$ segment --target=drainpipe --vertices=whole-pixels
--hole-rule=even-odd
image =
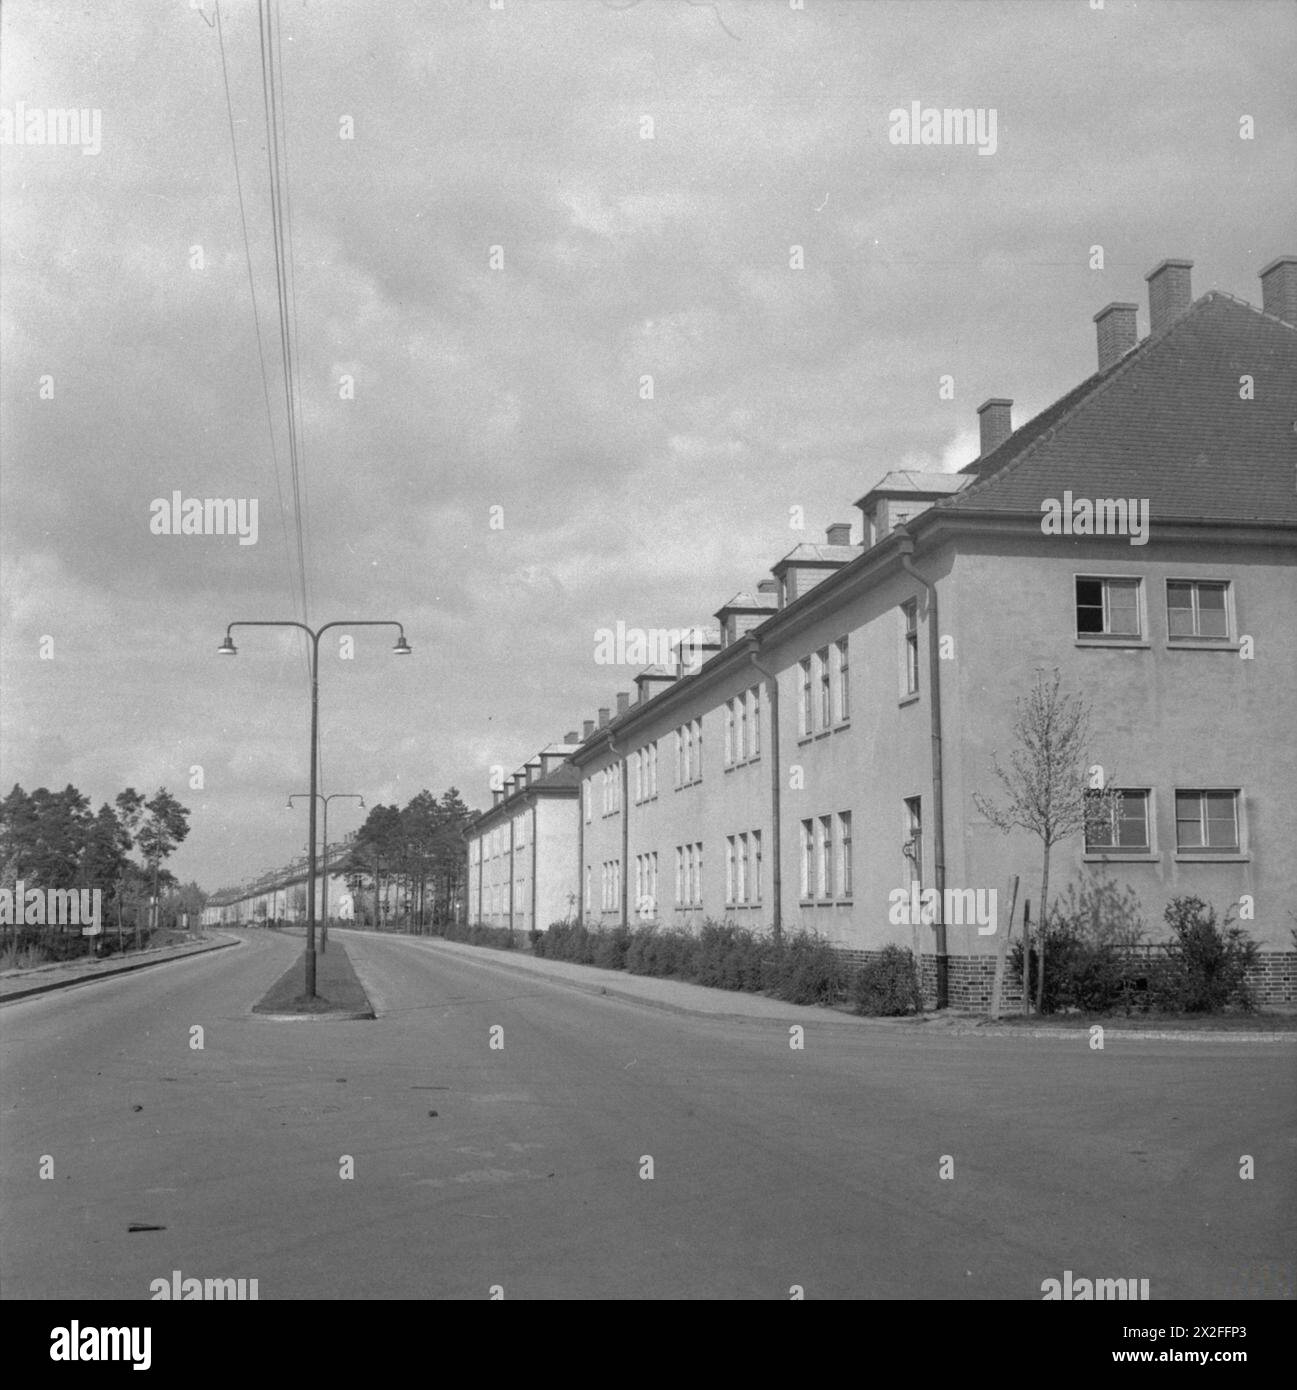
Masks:
[[[768,705],[770,713],[771,807],[772,894],[773,902],[772,935],[777,946],[782,944],[782,867],[781,806],[781,774],[778,682],[776,676],[759,662],[755,645],[749,652],[749,659],[756,670],[767,679],[768,691]]]
[[[622,824],[620,906],[621,925],[623,929],[628,929],[628,875],[629,821],[627,798],[628,786],[628,761],[617,748],[614,736],[610,730],[607,740],[609,751],[620,761],[621,771],[621,788],[620,811]]]
[[[936,887],[938,898],[936,931],[937,1008],[949,1007],[949,966],[944,911],[946,882],[941,707],[939,676],[940,662],[940,637],[938,621],[938,598],[935,585],[915,569],[912,562],[913,540],[907,535],[902,535],[901,568],[926,590],[928,601],[928,666],[934,814],[933,840]]]
[[[538,904],[537,857],[538,799],[533,798],[531,823],[532,839],[531,870],[531,931],[538,931],[538,919],[537,908]]]
[[[515,889],[515,839],[514,816],[510,811],[509,816],[509,861],[510,865],[509,874],[509,930],[512,935],[514,927]]]
[[[586,914],[585,891],[584,835],[586,796],[586,786],[584,775],[578,780],[578,835],[577,896],[577,924],[584,927]]]

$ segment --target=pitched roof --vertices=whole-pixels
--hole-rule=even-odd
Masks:
[[[776,573],[786,565],[800,563],[830,562],[840,564],[854,560],[861,552],[861,547],[857,545],[841,545],[801,543],[777,562],[771,572]]]
[[[1297,489],[1294,485],[1294,429],[1297,422],[1297,328],[1215,290],[1200,299],[1161,334],[1145,340],[1106,371],[1095,374],[1024,425],[988,457],[961,470],[973,479],[964,491],[933,504],[936,512],[1016,511],[1039,514],[1042,500],[1060,498],[1066,488],[1077,497],[1147,497],[1151,521],[1198,520],[1297,523]],[[1241,399],[1241,377],[1253,378],[1253,400]]]
[[[966,473],[945,473],[914,470],[894,470],[889,472],[856,503],[859,508],[875,496],[886,494],[902,497],[923,497],[935,493],[950,493],[960,490],[968,484]]]

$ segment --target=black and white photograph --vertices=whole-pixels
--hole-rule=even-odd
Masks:
[[[419,1302],[863,1302],[871,1365],[918,1350],[932,1370],[972,1372],[995,1336],[1039,1375],[1133,1364],[1283,1364],[1297,1273],[1297,13],[1293,0],[3,0],[0,55],[0,1301],[23,1302],[14,1347],[43,1378],[72,1362],[173,1376],[232,1365],[372,1374]],[[1091,1305],[995,1314],[993,1302]],[[329,1329],[321,1301],[362,1320]]]

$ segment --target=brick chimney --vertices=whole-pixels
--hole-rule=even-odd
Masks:
[[[1264,312],[1279,318],[1290,324],[1297,325],[1297,256],[1287,255],[1274,260],[1260,272]]]
[[[606,707],[600,707],[598,710],[598,727],[602,729],[607,726],[610,721],[610,710]]]
[[[826,530],[826,540],[828,545],[846,546],[850,544],[851,523],[835,523],[828,526]]]
[[[980,431],[980,457],[985,458],[1008,439],[1012,432],[1011,414],[1012,400],[1004,398],[990,398],[978,408]]]
[[[1108,305],[1093,317],[1096,325],[1099,371],[1105,371],[1123,357],[1138,341],[1137,320],[1137,304],[1128,302],[1115,302]]]
[[[578,744],[580,740],[578,735],[575,731],[571,731],[564,734],[562,741],[565,746],[570,746]]]
[[[616,697],[616,708],[618,716],[624,715],[629,709],[631,697],[629,692],[617,692]]]
[[[1145,277],[1149,287],[1150,334],[1156,335],[1190,307],[1192,300],[1191,277],[1192,261],[1181,259],[1166,259]]]
[[[778,595],[780,591],[780,586],[777,580],[772,578],[761,580],[757,586],[758,593]]]

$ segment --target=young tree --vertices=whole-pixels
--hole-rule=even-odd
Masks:
[[[1038,670],[1032,691],[1015,701],[1016,715],[1013,730],[1017,744],[1010,756],[1010,769],[1004,769],[993,754],[992,767],[1008,798],[1004,805],[996,804],[979,792],[973,796],[978,811],[1004,833],[1020,827],[1040,838],[1042,849],[1041,889],[1039,903],[1036,1008],[1039,1013],[1043,998],[1050,864],[1053,847],[1079,831],[1097,832],[1119,814],[1120,794],[1107,785],[1102,768],[1089,766],[1086,754],[1090,736],[1088,705],[1082,696],[1062,693],[1060,672],[1055,668],[1051,677]],[[1024,1004],[1030,995],[1030,941],[1024,941]]]

